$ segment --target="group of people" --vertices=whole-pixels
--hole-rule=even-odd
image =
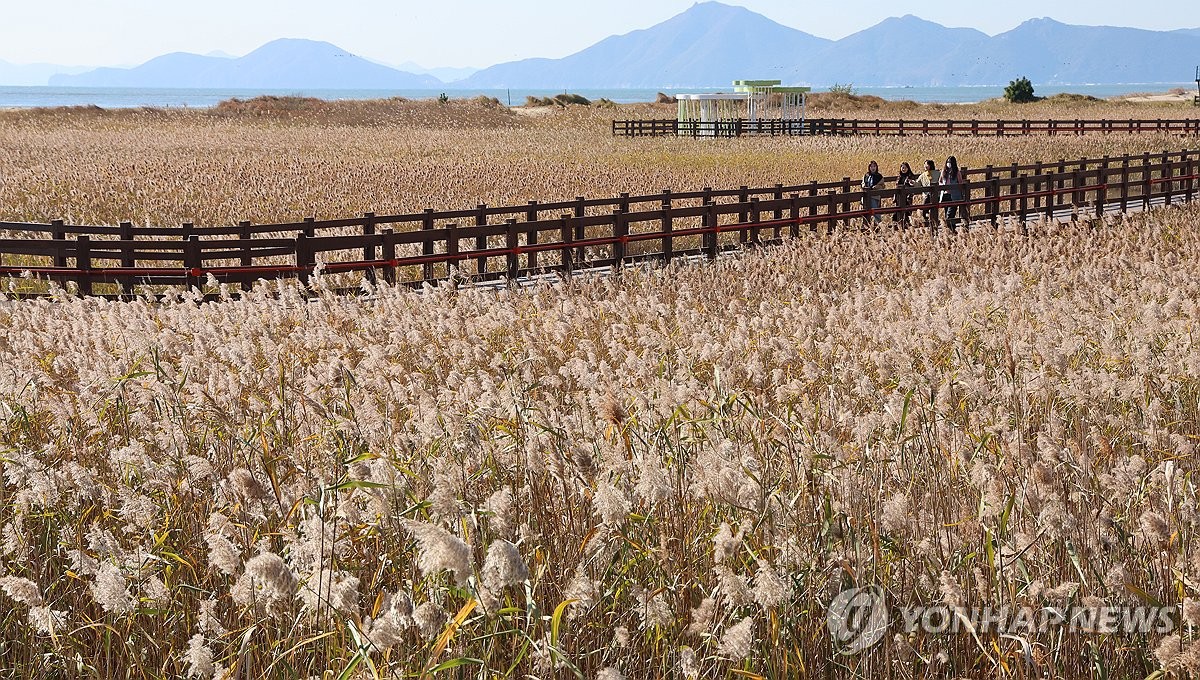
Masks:
[[[924,192],[896,192],[897,209],[893,214],[896,222],[907,224],[911,214],[916,209],[904,210],[912,206],[912,198],[917,195],[924,195],[924,205],[943,204],[944,221],[951,230],[956,229],[960,217],[968,214],[965,206],[960,205],[964,200],[965,168],[960,167],[955,156],[949,156],[940,172],[933,160],[925,160],[924,170],[920,175],[914,174],[908,162],[902,162],[896,180],[896,189],[921,188]],[[864,190],[883,189],[885,178],[880,172],[877,163],[871,160],[861,185]],[[881,194],[874,192],[868,194],[863,208],[876,211],[880,210],[882,202]],[[922,208],[926,223],[932,223],[933,207]],[[875,225],[882,223],[882,214],[877,212],[874,216]]]

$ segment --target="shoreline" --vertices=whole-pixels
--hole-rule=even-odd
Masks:
[[[67,88],[43,86],[0,86],[0,110],[27,110],[31,109],[94,106],[107,110],[150,108],[177,110],[206,110],[233,98],[244,100],[267,96],[315,98],[330,102],[376,100],[400,97],[413,101],[437,99],[443,92],[453,100],[463,100],[483,96],[491,97],[512,108],[520,108],[528,95],[543,98],[566,92],[581,95],[591,100],[606,99],[624,105],[653,103],[659,91],[673,96],[688,91],[716,91],[729,88],[575,88],[568,86],[559,90],[517,88],[457,90],[453,89],[389,90],[250,89],[234,88]],[[1037,94],[1045,98],[1065,93],[1093,97],[1101,100],[1158,103],[1190,102],[1196,91],[1189,85],[1166,83],[1121,83],[1106,85],[1039,85]],[[924,105],[978,105],[1003,96],[1003,86],[925,87],[909,86],[852,86],[855,95],[878,97],[889,102],[913,102]],[[826,94],[818,90],[812,94]]]

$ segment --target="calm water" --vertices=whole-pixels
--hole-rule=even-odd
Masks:
[[[452,97],[492,96],[505,103],[522,104],[528,94],[540,97],[553,96],[558,91],[525,89],[458,90],[288,90],[43,87],[0,86],[0,108],[17,108],[95,105],[104,108],[127,108],[147,106],[205,108],[234,97],[245,99],[260,95],[305,96],[331,100],[384,98],[398,96],[416,99],[437,97],[442,91]],[[876,95],[891,100],[910,100],[933,103],[969,103],[1002,96],[1003,87],[855,87],[856,93]],[[1129,84],[1037,86],[1037,94],[1043,96],[1066,92],[1089,95],[1102,98],[1137,92],[1161,93],[1178,86],[1193,91],[1195,83],[1137,83]],[[658,91],[649,89],[581,89],[573,91],[590,99],[606,98],[622,103],[653,101]],[[712,88],[662,88],[667,93],[721,91],[720,86]]]

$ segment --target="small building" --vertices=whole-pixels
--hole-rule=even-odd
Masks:
[[[811,88],[805,87],[782,87],[780,80],[737,80],[733,82],[734,93],[677,94],[679,133],[700,136],[735,136],[747,122],[753,127],[764,121],[781,121],[784,128],[789,120],[803,123],[805,115],[806,97]]]

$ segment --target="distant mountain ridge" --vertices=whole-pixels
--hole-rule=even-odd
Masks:
[[[788,84],[826,86],[837,83],[865,86],[997,86],[1023,75],[1038,85],[1190,82],[1200,58],[1200,28],[1159,31],[1099,26],[1072,26],[1049,19],[1032,19],[995,37],[971,28],[950,28],[910,15],[890,19],[834,42],[781,24],[747,9],[714,1],[697,3],[684,12],[651,27],[609,37],[561,59],[535,58],[499,64],[483,69],[425,69],[410,61],[397,68],[359,57],[327,42],[293,39],[275,40],[244,56],[178,53],[164,55],[132,68],[101,68],[82,73],[48,76],[49,65],[17,67],[0,62],[0,84],[37,84],[39,77],[56,86],[301,89],[486,89],[519,88],[561,90],[635,88],[667,90],[729,88],[734,79],[779,79]]]
[[[709,2],[695,5],[687,11],[653,27],[607,38],[586,49],[562,59],[530,59],[489,67],[453,85],[457,86],[490,88],[513,87],[561,89],[592,87],[636,88],[666,88],[699,84],[729,84],[734,78],[777,78],[788,70],[796,53],[823,49],[832,42],[780,24],[744,8]]]
[[[102,68],[75,75],[56,75],[49,80],[55,86],[208,88],[327,89],[375,89],[436,88],[444,84],[433,76],[408,73],[369,61],[326,42],[296,39],[279,39],[271,42],[242,57],[234,58],[181,53],[163,55],[134,68]]]
[[[45,86],[54,75],[64,73],[79,73],[87,71],[90,67],[67,66],[41,63],[27,64],[13,64],[0,60],[0,85],[15,86]]]
[[[1040,84],[1187,82],[1193,78],[1195,62],[1200,63],[1200,28],[1163,32],[1127,28],[1072,26],[1048,19],[1032,19],[1009,31],[992,37],[976,29],[950,28],[910,15],[888,20],[834,42],[781,25],[746,9],[705,1],[658,25],[605,40],[562,59],[532,59],[495,65],[452,85],[485,88],[511,87],[594,88],[627,87],[727,87],[734,78],[773,78],[799,85],[857,84],[863,86],[945,86],[1000,85],[1022,75]]]

